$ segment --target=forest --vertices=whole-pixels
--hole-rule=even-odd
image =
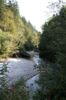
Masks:
[[[10,88],[8,88],[6,83],[5,82],[5,78],[3,75],[2,79],[0,76],[0,80],[2,80],[0,84],[2,84],[2,88],[0,85],[1,92],[0,90],[0,100],[37,100],[66,100],[66,5],[62,5],[60,9],[54,14],[52,16],[49,20],[45,22],[42,28],[42,32],[38,32],[32,24],[25,19],[25,17],[21,17],[19,11],[18,5],[16,1],[14,1],[8,0],[8,2],[5,0],[0,0],[0,59],[5,58],[12,57],[16,57],[16,54],[18,57],[23,53],[21,52],[26,53],[26,51],[32,51],[37,52],[39,53],[39,57],[41,61],[39,65],[38,64],[39,79],[35,81],[39,87],[34,93],[32,97],[32,99],[29,98],[29,93],[27,89],[26,88],[25,82],[27,82],[23,79],[22,79],[17,82]],[[4,73],[6,70],[6,65],[3,65],[3,69],[1,70],[0,71],[0,75]],[[59,3],[57,6],[58,9],[59,5]],[[63,0],[58,0],[61,1]]]
[[[34,28],[30,22],[27,22],[25,18],[20,16],[17,2],[15,0],[14,2],[10,0],[7,2],[7,0],[0,0],[0,58],[6,58],[12,56],[13,56],[14,53],[25,51],[28,50],[26,51],[30,50],[34,50],[37,49],[39,44],[40,32],[39,32]]]

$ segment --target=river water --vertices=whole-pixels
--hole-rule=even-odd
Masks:
[[[7,80],[8,84],[12,84],[16,82],[14,81],[18,81],[20,78],[24,78],[26,80],[30,80],[28,81],[27,82],[27,83],[31,83],[32,85],[31,81],[34,82],[33,80],[34,80],[37,78],[34,76],[38,74],[38,72],[37,68],[35,68],[39,63],[40,58],[38,57],[40,56],[37,55],[33,56],[34,57],[30,60],[28,60],[21,58],[10,58],[5,61],[4,64],[7,64]],[[0,63],[0,71],[2,69],[3,63]],[[33,77],[34,77],[34,78],[33,79]]]
[[[26,86],[29,92],[29,99],[32,100],[32,97],[34,93],[38,88],[38,86],[36,82],[35,81],[39,79],[38,69],[37,66],[38,66],[40,62],[40,57],[39,59],[38,53],[36,56],[35,54],[31,60],[29,60],[21,58],[11,58],[7,59],[4,63],[0,63],[0,71],[5,63],[6,66],[7,64],[7,73],[6,71],[7,77],[6,77],[8,85],[16,84],[15,83],[15,82],[22,78],[24,78],[26,81]],[[1,78],[3,76],[1,75],[0,75]],[[4,67],[6,67],[5,65]]]

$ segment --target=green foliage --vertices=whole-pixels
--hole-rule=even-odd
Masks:
[[[5,0],[0,0],[0,20],[4,18],[4,14],[5,6]]]
[[[3,32],[0,32],[0,55],[4,54],[3,55],[6,53],[7,47],[6,49],[6,44],[9,40],[8,34]]]
[[[8,99],[13,100],[28,100],[28,95],[25,83],[24,79],[21,79],[16,82],[15,83],[10,85],[7,81],[7,71],[8,73],[7,67],[8,63],[4,62],[2,66],[1,68],[0,66],[0,100],[10,100]]]
[[[7,81],[6,83],[7,71],[7,63],[3,63],[2,67],[0,67],[0,93],[5,87],[6,89]]]
[[[66,42],[65,36],[66,38],[66,31],[65,27],[66,23],[66,16],[65,18],[61,16],[65,16],[65,14],[62,14],[60,13],[65,11],[62,9],[66,9],[66,8],[62,8],[59,14],[60,15],[55,16],[48,22],[44,25],[43,29],[43,33],[41,37],[41,40],[39,48],[40,50],[40,55],[42,56],[43,55],[43,57],[47,59],[48,61],[52,62],[53,59],[55,61],[57,59],[57,55],[59,55],[59,51],[61,53],[66,51],[64,51],[66,48],[65,47],[66,43],[65,40]],[[41,55],[42,52],[43,54]],[[64,45],[64,49],[63,47]]]
[[[63,7],[60,11],[58,15],[52,17],[52,19],[46,23],[45,24],[43,27],[43,34],[42,32],[39,48],[40,52],[40,56],[44,59],[45,62],[42,66],[41,64],[42,68],[40,71],[40,78],[38,83],[41,88],[40,89],[37,94],[38,98],[39,96],[38,100],[63,100],[63,99],[65,100],[66,98],[66,59],[65,61],[66,57],[66,7]]]
[[[6,87],[6,88],[3,89],[0,93],[0,100],[10,100],[8,99],[13,100],[28,100],[28,93],[26,92],[26,88],[24,82],[24,80],[21,80],[16,83],[14,84],[16,85],[11,86],[10,89]]]
[[[12,53],[16,51],[17,47],[16,39],[11,35],[9,33],[5,32],[0,32],[0,57],[7,57],[11,55]]]
[[[34,48],[35,47],[37,47],[39,43],[38,44],[39,39],[38,41],[39,37],[38,39],[38,33],[34,28],[30,22],[27,22],[25,18],[23,16],[21,19],[19,12],[18,6],[16,1],[9,0],[7,4],[6,0],[1,0],[0,3],[0,57],[4,57],[13,56],[11,55],[17,52],[15,51],[19,51],[20,52],[24,50],[24,49],[27,50],[28,50],[29,47],[32,51]],[[34,33],[36,33],[35,37],[36,35],[35,39],[34,37]]]
[[[24,17],[22,17],[22,20],[24,24],[24,36],[26,37],[26,41],[24,46],[25,50],[35,50],[33,49],[38,48],[40,37],[40,33],[37,31],[35,29],[29,21],[28,23]]]
[[[52,63],[47,63],[43,62],[45,63],[41,64],[40,74],[39,81],[37,82],[40,88],[39,89],[36,93],[36,95],[34,95],[34,100],[37,100],[35,99],[40,100],[62,100],[62,98],[66,98],[65,93],[66,95],[66,91],[62,88],[61,79],[61,70],[60,65],[55,63],[56,64]]]
[[[32,43],[34,47],[34,49],[38,49],[39,44],[40,40],[40,35],[42,35],[38,32],[36,30],[32,36]]]
[[[25,44],[24,46],[25,50],[28,50],[29,51],[34,49],[34,47],[32,43],[31,38],[28,38],[28,39]]]
[[[14,2],[13,2],[10,0],[9,0],[8,5],[8,6],[11,10],[12,12],[13,10],[14,16],[19,15],[18,5],[16,1]]]

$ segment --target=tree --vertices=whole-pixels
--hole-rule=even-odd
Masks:
[[[5,4],[6,0],[0,0],[0,20],[2,20],[4,16]]]
[[[38,48],[40,36],[40,33],[34,28],[30,22],[27,22],[25,18],[23,17],[22,16],[22,21],[24,24],[24,36],[26,37],[26,41],[24,46],[26,50],[33,50],[37,48]]]
[[[63,1],[65,0],[57,0],[50,2],[48,8],[50,8],[51,12],[55,15],[58,14],[62,6],[63,7],[65,4],[66,6],[66,2]]]
[[[41,87],[38,93],[39,93],[39,98],[41,98],[37,100],[44,100],[44,98],[48,100],[65,100],[66,98],[66,86],[65,88],[66,84],[66,59],[65,61],[66,57],[66,7],[62,7],[62,8],[59,13],[58,15],[53,16],[51,20],[46,23],[45,24],[43,27],[43,31],[40,42],[39,48],[40,52],[40,56],[44,59],[45,63],[43,64],[42,69],[40,73],[40,78],[39,83],[42,85],[38,85]],[[43,71],[44,68],[44,73]],[[41,91],[44,90],[43,92]]]
[[[40,40],[40,36],[41,34],[39,32],[35,31],[32,36],[32,41],[34,48],[34,49],[38,49]]]
[[[15,13],[13,14],[17,16],[18,15],[19,15],[18,5],[16,1],[12,2],[13,1],[9,0],[8,5],[10,9]]]
[[[35,32],[38,33],[29,21],[28,23],[24,17],[21,18],[19,12],[18,5],[16,1],[17,0],[8,0],[6,3],[6,0],[0,0],[0,54],[1,58],[3,55],[3,57],[12,56],[12,54],[16,53],[16,51],[20,51],[19,52],[23,50],[24,50],[25,47],[31,48],[31,51],[34,47],[34,43],[36,42],[33,42],[32,43],[32,39],[33,37],[33,41],[34,41],[34,37],[33,36]]]

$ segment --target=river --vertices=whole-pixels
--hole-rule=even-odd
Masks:
[[[38,80],[39,76],[38,68],[35,66],[38,66],[40,62],[40,59],[38,54],[36,54],[31,58],[33,59],[29,60],[21,58],[9,58],[3,63],[2,61],[0,64],[0,71],[2,68],[3,64],[7,65],[7,74],[6,72],[7,76],[6,78],[8,85],[16,84],[15,83],[15,82],[22,78],[24,78],[25,81],[26,79],[26,86],[29,92],[29,99],[32,100],[32,97],[35,91],[37,90],[38,86],[35,81]],[[1,74],[0,76],[1,78]]]
[[[36,56],[35,54],[31,60],[29,60],[21,58],[11,58],[7,59],[4,63],[8,64],[7,65],[7,80],[8,84],[12,84],[16,82],[14,81],[17,81],[21,78],[25,78],[23,79],[28,80],[34,77],[36,77],[34,76],[38,74],[38,71],[36,67],[35,69],[36,65],[38,65],[40,59],[38,55],[36,53]],[[0,70],[1,70],[3,63],[0,63]]]

